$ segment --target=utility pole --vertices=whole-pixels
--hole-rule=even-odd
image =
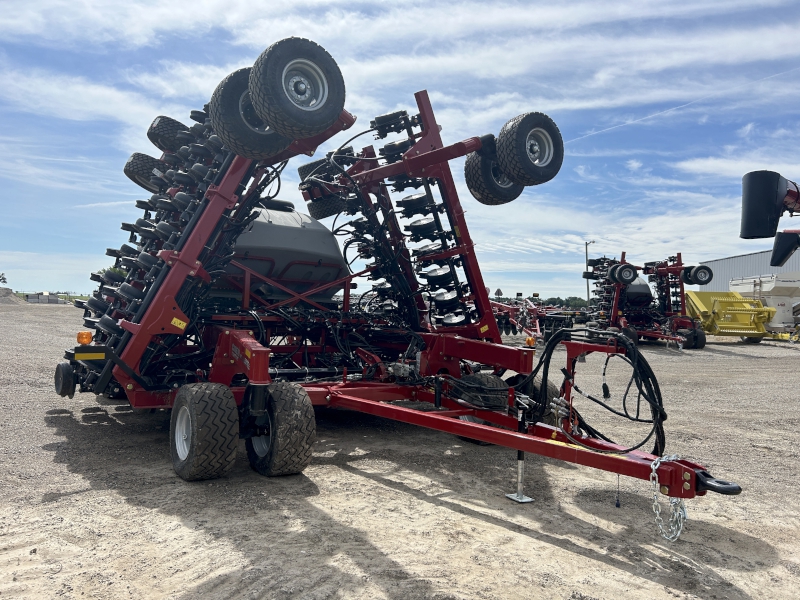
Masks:
[[[588,245],[595,243],[595,239],[590,241],[584,241],[585,247],[585,270],[587,271],[589,270],[588,261]],[[586,279],[586,290],[587,308],[587,312],[589,311],[590,299],[590,292],[589,281],[590,280]]]

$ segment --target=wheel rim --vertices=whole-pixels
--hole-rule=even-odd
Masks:
[[[179,410],[176,421],[174,437],[175,445],[180,460],[185,460],[188,456],[191,443],[191,416],[187,406],[182,406]]]
[[[526,151],[531,162],[536,166],[543,167],[550,163],[554,154],[554,145],[550,134],[542,128],[535,128],[529,132],[526,138]]]
[[[266,134],[271,133],[269,126],[257,115],[251,101],[249,91],[245,90],[242,94],[239,101],[239,112],[242,120],[248,128],[257,133],[262,134]]]
[[[494,181],[499,187],[504,188],[509,188],[514,184],[499,167],[498,163],[493,161],[490,168],[491,176]]]
[[[307,111],[316,111],[324,105],[328,96],[328,84],[327,79],[320,68],[314,63],[305,59],[295,59],[287,64],[283,71],[282,77],[283,89],[286,96],[297,108]]]
[[[696,278],[698,282],[704,282],[708,280],[708,274],[704,271],[700,270],[696,275]]]
[[[271,439],[271,435],[260,436],[251,438],[252,445],[253,449],[258,457],[261,458],[265,457],[269,451]]]

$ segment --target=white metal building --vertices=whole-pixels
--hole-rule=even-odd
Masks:
[[[790,258],[783,267],[770,267],[770,261],[772,250],[740,255],[702,262],[701,264],[709,266],[713,272],[713,280],[709,285],[699,288],[703,291],[729,291],[729,283],[731,279],[754,276],[800,271],[800,251],[796,251]]]

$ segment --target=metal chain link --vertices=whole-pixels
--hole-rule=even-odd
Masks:
[[[682,498],[670,498],[670,513],[666,526],[661,516],[661,508],[659,502],[658,495],[660,492],[657,470],[662,463],[680,460],[678,455],[671,455],[657,458],[651,463],[651,471],[650,478],[653,488],[653,503],[652,507],[655,515],[655,522],[662,536],[669,541],[676,541],[682,532],[684,524],[688,517],[684,501]]]

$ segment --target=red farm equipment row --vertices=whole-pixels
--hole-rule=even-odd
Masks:
[[[673,342],[686,349],[701,349],[705,346],[706,336],[699,322],[688,316],[685,303],[684,284],[695,285],[706,285],[713,279],[713,272],[706,266],[685,266],[680,253],[665,260],[645,263],[642,267],[627,262],[625,251],[618,260],[604,257],[588,260],[591,270],[583,273],[583,277],[594,281],[594,294],[592,309],[587,318],[588,329],[620,332],[635,343],[641,340],[662,340]],[[648,276],[646,280],[639,274]]]
[[[533,349],[503,346],[448,161],[466,156],[465,176],[471,193],[484,204],[502,204],[519,196],[525,186],[549,182],[562,166],[563,146],[559,130],[545,114],[527,113],[509,121],[499,133],[444,144],[426,91],[415,93],[417,114],[398,112],[374,118],[366,132],[377,138],[400,137],[376,150],[371,144],[358,151],[343,146],[299,170],[310,213],[320,218],[340,213],[354,217],[332,231],[275,197],[288,159],[307,154],[356,121],[344,108],[344,83],[335,61],[315,43],[292,37],[268,48],[251,68],[237,70],[221,82],[203,111],[193,111],[191,128],[166,117],[156,118],[147,135],[163,152],[160,160],[135,153],[124,168],[127,175],[153,195],[137,203],[145,217],[122,227],[131,234],[128,244],[108,251],[115,267],[92,275],[100,287],[82,307],[86,329],[55,372],[56,392],[71,397],[77,391],[127,398],[133,408],[171,409],[170,437],[173,466],[182,479],[195,480],[222,476],[233,466],[238,440],[244,438],[251,467],[266,476],[299,473],[310,463],[316,431],[314,405],[355,410],[518,450],[519,491],[509,497],[521,501],[523,453],[533,453],[650,481],[656,490],[671,497],[672,514],[665,534],[673,540],[681,530],[684,499],[712,492],[739,494],[740,486],[712,478],[702,465],[663,455],[665,413],[655,377],[643,357],[623,335],[601,333],[591,340],[577,330],[560,329],[549,340],[537,362]],[[575,407],[577,357],[594,352],[625,356],[633,366],[632,382],[651,434],[636,446],[626,449],[588,425]],[[562,343],[568,356],[562,387],[547,385],[551,356]],[[356,298],[350,296],[355,277],[368,277],[373,287]],[[348,251],[370,262],[358,272],[350,272]],[[419,191],[396,201],[391,194],[409,188]],[[652,440],[653,453],[639,450]],[[335,236],[346,238],[341,252]]]
[[[502,302],[494,300],[490,301],[500,332],[506,335],[524,334],[530,338],[527,342],[530,346],[537,340],[548,341],[555,331],[566,328],[570,328],[577,322],[581,322],[585,317],[585,311],[566,310],[557,306],[546,306],[542,304],[538,304],[518,293],[516,299],[506,302]]]

